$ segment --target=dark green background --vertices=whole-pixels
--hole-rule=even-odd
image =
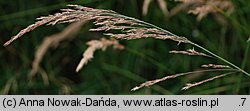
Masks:
[[[42,69],[48,74],[49,80],[49,84],[44,84],[42,77],[39,73],[34,79],[28,80],[27,76],[30,70],[35,51],[45,36],[53,34],[61,31],[69,24],[61,24],[53,26],[43,26],[25,35],[7,47],[0,46],[0,93],[3,94],[250,94],[250,78],[240,73],[232,75],[203,84],[185,91],[180,90],[186,83],[199,81],[211,77],[221,73],[215,73],[195,74],[166,81],[160,83],[151,87],[142,89],[134,92],[129,91],[131,88],[145,81],[163,77],[167,75],[196,70],[200,70],[201,64],[216,63],[221,64],[222,62],[202,57],[168,54],[172,50],[185,50],[194,47],[182,44],[178,46],[176,42],[151,39],[143,39],[127,41],[123,40],[119,41],[126,46],[125,50],[119,51],[108,48],[105,52],[101,51],[96,52],[93,59],[78,73],[74,72],[76,67],[82,56],[82,52],[87,48],[86,41],[101,38],[103,33],[87,32],[93,25],[90,23],[83,26],[83,27],[74,40],[62,42],[57,48],[48,50],[40,64]],[[180,36],[184,36],[232,62],[238,66],[242,65],[243,61],[246,61],[245,70],[249,72],[250,67],[249,54],[244,59],[244,55],[247,45],[246,41],[250,35],[250,4],[248,0],[232,0],[235,7],[234,12],[229,16],[223,16],[228,24],[223,26],[210,14],[199,22],[194,15],[189,15],[185,12],[181,12],[174,16],[168,19],[165,18],[156,1],[152,2],[149,7],[149,13],[145,16],[142,15],[142,10],[143,0],[41,0],[0,0],[0,44],[4,44],[10,37],[18,33],[18,31],[35,22],[35,18],[58,12],[62,8],[66,8],[66,4],[77,4],[90,7],[104,9],[110,9],[122,14],[136,18],[154,24]],[[178,4],[167,0],[168,4],[170,10]]]

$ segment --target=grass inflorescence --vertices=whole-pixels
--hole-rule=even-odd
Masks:
[[[219,64],[208,63],[208,65],[202,65],[202,67],[211,68],[211,69],[176,74],[164,77],[163,78],[145,82],[138,86],[132,89],[132,91],[137,90],[145,86],[150,86],[155,84],[159,82],[185,75],[200,72],[223,72],[223,74],[215,76],[199,82],[193,83],[187,83],[185,87],[182,88],[185,90],[195,86],[226,76],[230,74],[234,74],[239,72],[244,74],[250,77],[250,74],[236,65],[227,60],[220,56],[210,51],[206,48],[190,40],[186,37],[176,35],[164,29],[150,23],[134,18],[126,16],[110,10],[97,9],[75,5],[67,5],[71,8],[66,9],[62,9],[62,12],[47,16],[43,17],[37,18],[37,22],[20,31],[17,35],[13,36],[10,40],[5,43],[4,46],[7,46],[17,39],[24,35],[24,34],[29,32],[42,25],[52,25],[66,23],[70,23],[82,21],[88,21],[93,20],[96,27],[89,30],[92,31],[103,31],[104,35],[116,38],[117,39],[122,39],[131,40],[145,38],[151,38],[163,40],[170,40],[174,41],[178,43],[177,45],[182,43],[189,44],[204,52],[199,52],[193,49],[189,49],[185,51],[178,51],[174,50],[169,52],[171,53],[200,56],[209,58],[210,59],[215,59],[224,62],[224,64],[217,65]],[[123,46],[118,43],[119,42],[113,39],[109,40],[105,39],[100,39],[102,40],[91,41],[87,43],[89,47],[83,54],[83,58],[80,62],[76,69],[77,73],[93,56],[93,53],[98,49],[104,49],[112,44],[116,48],[123,49]],[[199,15],[198,19],[200,19],[205,15]]]

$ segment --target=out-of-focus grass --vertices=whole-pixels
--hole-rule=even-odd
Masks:
[[[71,41],[64,41],[57,49],[50,49],[46,54],[41,63],[42,71],[30,81],[27,76],[31,68],[31,64],[34,57],[35,50],[45,36],[53,34],[62,30],[67,25],[45,26],[41,27],[27,34],[6,48],[0,47],[0,54],[1,60],[0,69],[1,73],[0,90],[2,94],[250,94],[249,78],[244,75],[240,74],[233,75],[204,84],[185,91],[179,91],[187,82],[198,81],[219,73],[214,73],[198,74],[166,81],[160,83],[151,87],[142,89],[131,93],[130,89],[139,84],[145,81],[163,77],[167,75],[195,70],[199,69],[200,65],[208,63],[220,63],[220,62],[200,57],[194,57],[169,54],[169,51],[173,49],[178,50],[184,50],[192,47],[188,45],[180,44],[177,48],[177,43],[170,41],[166,41],[151,39],[144,39],[128,41],[124,40],[120,40],[127,48],[123,51],[116,51],[108,49],[106,52],[99,51],[95,54],[95,58],[78,73],[74,72],[83,52],[86,48],[86,41],[97,38],[102,34],[86,32],[91,25],[89,24],[84,26],[75,39]],[[247,21],[250,20],[250,13],[249,1],[233,0],[235,7],[235,12],[230,16],[225,16],[225,20],[228,21],[228,25],[222,25],[217,22],[212,15],[209,15],[200,22],[196,21],[195,16],[182,12],[167,20],[164,17],[157,5],[151,4],[148,15],[143,17],[141,12],[142,0],[79,0],[73,1],[69,0],[39,1],[18,0],[15,4],[10,1],[0,1],[1,9],[0,20],[1,24],[0,29],[1,34],[0,41],[1,44],[15,34],[21,29],[34,22],[37,17],[57,12],[61,8],[66,7],[66,4],[76,4],[98,8],[109,9],[116,11],[122,14],[130,16],[147,21],[170,31],[178,35],[185,36],[199,44],[226,58],[249,72],[250,70],[249,54],[244,52],[248,51],[246,41],[249,37],[250,23]],[[169,3],[170,7],[176,5]]]

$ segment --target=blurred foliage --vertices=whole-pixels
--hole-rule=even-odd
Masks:
[[[219,73],[192,74],[192,75],[162,82],[156,85],[133,92],[129,90],[144,81],[163,77],[170,74],[198,70],[202,64],[213,63],[221,63],[219,61],[198,57],[168,54],[170,50],[184,50],[192,47],[188,45],[180,44],[178,47],[176,42],[151,39],[130,40],[132,41],[120,40],[122,44],[126,45],[126,50],[120,51],[108,50],[104,52],[98,50],[93,60],[87,65],[79,73],[75,73],[75,69],[81,58],[82,54],[87,47],[86,41],[102,37],[101,33],[87,32],[92,25],[91,23],[85,25],[74,40],[62,42],[56,49],[49,49],[41,63],[42,69],[36,77],[31,80],[26,77],[29,73],[36,49],[44,37],[62,31],[68,24],[63,24],[52,26],[43,26],[27,34],[7,47],[1,46],[0,53],[1,60],[0,69],[1,73],[0,90],[0,94],[250,94],[250,78],[240,74],[235,74],[197,86],[186,91],[179,90],[184,86],[186,82],[193,82],[202,80]],[[250,54],[245,53],[248,46],[246,41],[250,35],[250,1],[246,0],[232,0],[235,7],[234,12],[229,16],[221,14],[227,24],[222,24],[216,20],[216,17],[210,14],[200,21],[196,21],[196,16],[187,14],[186,12],[180,12],[170,18],[165,18],[157,3],[153,2],[150,4],[147,15],[143,16],[142,11],[143,0],[47,0],[40,1],[34,0],[29,0],[3,1],[0,1],[0,37],[0,44],[2,44],[19,31],[29,25],[35,22],[35,18],[57,12],[62,8],[65,8],[67,4],[77,4],[97,8],[106,9],[110,9],[122,14],[143,20],[168,30],[178,35],[186,37],[227,59],[239,66],[243,66],[246,71],[250,72],[250,64],[249,60]],[[177,5],[177,4],[171,0],[167,0],[169,10]]]

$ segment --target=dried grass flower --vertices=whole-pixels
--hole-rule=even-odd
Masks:
[[[220,60],[226,64],[230,66],[230,68],[224,66],[220,69],[216,69],[200,70],[200,72],[221,71],[230,71],[232,75],[233,73],[240,72],[250,77],[250,74],[227,60],[219,56],[205,48],[187,39],[186,37],[178,36],[166,30],[152,24],[134,18],[119,14],[115,12],[110,10],[106,10],[90,8],[77,5],[69,5],[70,8],[66,9],[62,9],[62,12],[47,16],[38,18],[38,21],[24,29],[20,31],[17,35],[13,36],[10,40],[5,43],[4,46],[8,45],[25,34],[29,32],[42,25],[53,25],[63,23],[70,23],[84,21],[93,20],[96,27],[89,30],[92,31],[101,31],[105,32],[105,35],[113,37],[117,39],[125,39],[129,40],[152,37],[151,38],[166,40],[170,40],[178,42],[178,44],[183,43],[189,44],[204,51],[204,53],[199,52],[194,50],[195,49],[190,49],[186,51],[172,51],[169,53],[177,53],[182,54],[203,56],[210,57]],[[105,49],[109,46],[113,45],[114,48],[122,49],[125,47],[116,40],[114,39],[106,39],[104,38],[100,40],[93,40],[88,42],[87,45],[89,46],[83,54],[83,57],[76,69],[77,72],[92,59],[95,51],[99,49]],[[58,37],[55,41],[51,42],[44,42],[45,45],[41,47],[40,52],[36,54],[36,58],[33,64],[34,72],[36,72],[38,65],[37,65],[41,59],[42,56],[47,49],[52,43],[56,43],[68,37]],[[145,86],[150,86],[159,82],[185,75],[190,74],[197,72],[196,70],[191,72],[183,73],[167,76],[163,78],[150,81],[143,83],[131,90],[136,90],[141,88]],[[228,75],[227,73],[223,75],[215,76],[209,79],[193,84],[189,84],[183,89],[187,89],[194,86]],[[210,68],[218,67],[218,65],[203,65]],[[200,0],[199,2],[208,2],[207,0],[203,1]],[[112,32],[112,30],[116,30],[117,33]],[[189,0],[182,0],[183,3]],[[216,6],[219,7],[224,7],[222,6]]]
[[[107,40],[109,39],[102,38],[99,40],[92,40],[88,42],[87,43],[88,47],[89,46],[85,51],[83,54],[83,57],[79,63],[76,69],[76,72],[79,72],[81,68],[89,62],[87,61],[90,61],[93,57],[95,51],[99,49],[102,49],[104,52],[106,49],[106,48],[112,45],[113,45],[113,48],[116,49],[123,50],[125,47],[118,42],[117,40],[113,39]]]
[[[233,3],[229,0],[175,0],[176,2],[180,2],[180,4],[173,8],[170,12],[170,16],[172,16],[179,12],[183,10],[183,11],[187,11],[187,13],[197,15],[197,20],[199,21],[203,19],[206,16],[211,13],[212,14],[222,13],[226,12],[227,14],[231,14],[233,12],[234,8]]]

